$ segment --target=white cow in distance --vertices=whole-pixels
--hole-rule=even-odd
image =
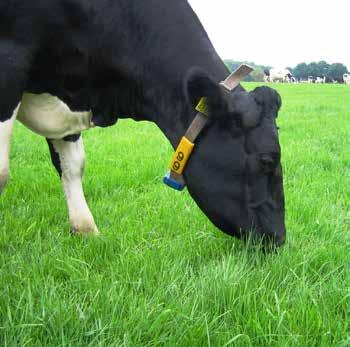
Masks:
[[[273,68],[269,70],[264,70],[265,78],[265,82],[274,82],[291,83],[295,80],[290,70],[286,69],[281,69]]]
[[[344,73],[343,78],[345,84],[350,84],[350,74],[345,74]]]
[[[323,77],[317,77],[315,81],[315,83],[319,84],[323,84],[326,83],[326,78],[325,76]]]

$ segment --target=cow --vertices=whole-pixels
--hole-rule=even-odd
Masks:
[[[219,82],[225,80],[229,72],[215,50],[199,20],[186,0],[157,0],[141,2],[125,0],[42,0],[38,1],[14,0],[10,2],[0,1],[0,191],[4,189],[9,177],[9,151],[13,127],[16,119],[38,134],[46,137],[53,164],[61,179],[67,202],[70,221],[74,233],[86,235],[99,233],[85,198],[82,186],[85,156],[81,132],[96,127],[107,127],[116,124],[118,119],[131,118],[137,121],[150,121],[156,124],[173,146],[177,147],[198,112],[195,107],[201,100],[205,100],[207,124],[196,140],[196,145],[183,174],[183,178],[193,199],[214,225],[227,234],[243,239],[260,240],[278,246],[284,242],[286,233],[281,153],[276,120],[282,102],[279,94],[270,87],[258,87],[248,93],[240,84],[229,94]]]
[[[317,84],[322,84],[326,83],[326,76],[322,76],[324,77],[316,77],[315,82]]]
[[[264,70],[265,78],[265,82],[269,82],[274,83],[274,82],[291,83],[295,81],[295,79],[289,69],[282,69],[274,68],[272,69],[266,69]]]
[[[343,80],[345,84],[350,84],[350,74],[347,74],[347,73],[343,75]]]
[[[264,79],[265,83],[271,82],[270,81],[270,69],[264,69]]]

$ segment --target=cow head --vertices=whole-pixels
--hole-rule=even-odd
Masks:
[[[275,90],[267,87],[259,87],[249,93],[239,86],[230,94],[224,93],[221,88],[208,77],[195,71],[187,80],[187,94],[192,105],[196,103],[201,96],[207,96],[210,120],[208,125],[196,141],[195,149],[185,171],[185,177],[189,192],[204,212],[216,226],[226,233],[246,239],[250,234],[255,238],[278,245],[283,244],[285,237],[283,181],[281,163],[281,153],[276,122],[277,115],[281,105],[281,98]]]

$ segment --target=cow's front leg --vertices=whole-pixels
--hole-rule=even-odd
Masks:
[[[14,123],[17,113],[18,107],[16,108],[20,101],[28,78],[27,72],[30,70],[31,59],[34,54],[34,48],[22,46],[17,40],[12,40],[6,39],[6,31],[5,36],[0,38],[0,193],[2,192],[8,180],[9,168],[9,154],[11,137]]]
[[[18,108],[17,107],[13,114],[11,118],[5,120],[0,118],[0,195],[5,187],[8,180],[9,172],[9,159],[10,145],[12,136],[13,126],[15,121]]]
[[[86,235],[89,234],[98,234],[98,230],[85,198],[82,185],[82,179],[84,170],[85,156],[83,141],[80,135],[74,135],[61,140],[47,140],[49,147],[52,161],[61,178],[69,212],[70,223],[71,223],[73,233]]]

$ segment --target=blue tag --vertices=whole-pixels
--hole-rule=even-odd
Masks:
[[[165,176],[163,179],[163,183],[164,183],[171,188],[176,189],[174,190],[180,191],[184,190],[185,186],[186,185],[173,179],[170,175],[170,170]]]

